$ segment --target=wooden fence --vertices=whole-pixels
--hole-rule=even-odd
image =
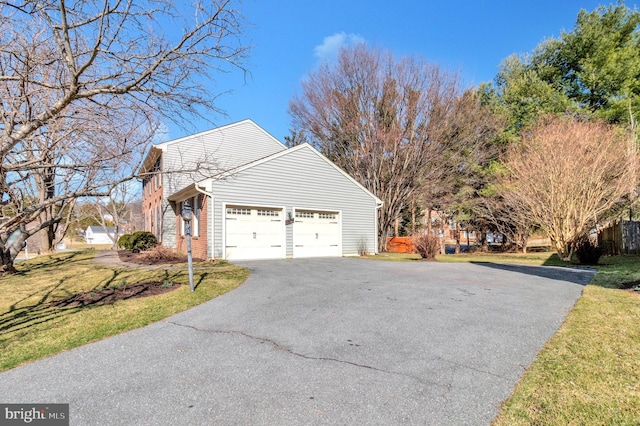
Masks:
[[[412,237],[389,237],[387,241],[387,251],[393,253],[416,253],[415,249],[413,245]]]
[[[606,254],[612,255],[627,254],[636,254],[640,253],[640,222],[636,221],[623,221],[614,222],[611,226],[600,231],[598,235],[598,240],[599,246],[603,248]]]

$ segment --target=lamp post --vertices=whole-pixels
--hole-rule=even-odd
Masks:
[[[185,229],[187,249],[188,265],[189,277],[190,291],[194,293],[193,268],[192,260],[191,241],[191,223],[193,216],[193,212],[191,207],[189,201],[185,201],[183,205],[182,214],[182,218],[185,223]]]

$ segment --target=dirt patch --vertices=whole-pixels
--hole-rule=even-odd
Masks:
[[[188,260],[186,255],[174,252],[160,246],[153,249],[137,253],[127,250],[118,250],[118,256],[120,261],[142,265],[160,265],[186,263]],[[193,258],[193,262],[200,262],[204,259]]]
[[[60,308],[79,307],[93,305],[95,306],[107,304],[122,300],[152,296],[169,292],[178,289],[181,284],[177,283],[153,282],[147,282],[143,283],[139,283],[112,288],[106,288],[74,295],[68,298],[51,302],[51,306]]]

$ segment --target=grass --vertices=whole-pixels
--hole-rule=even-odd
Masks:
[[[555,253],[547,252],[526,253],[528,254],[514,253],[466,253],[454,255],[437,255],[435,260],[446,262],[477,262],[500,263],[510,263],[554,266],[566,266],[568,263],[562,261]],[[421,261],[421,257],[417,254],[395,253],[381,253],[377,255],[363,256],[369,259],[403,262]]]
[[[580,298],[560,329],[544,347],[494,421],[493,426],[512,425],[549,425],[553,424],[578,425],[640,425],[640,294],[617,289],[623,284],[640,279],[640,258],[636,256],[617,256],[602,259],[596,276]]]
[[[596,275],[574,307],[557,333],[550,339],[527,371],[509,399],[504,402],[498,415],[493,421],[492,426],[534,425],[640,425],[640,294],[620,289],[625,283],[640,281],[640,256],[616,256],[602,258]],[[451,262],[475,262],[518,263],[560,266],[572,266],[552,253],[532,253],[528,254],[467,254],[438,256],[437,260]],[[420,259],[418,255],[385,254],[379,257],[386,260],[413,261]]]
[[[65,244],[67,249],[78,250],[85,250],[89,249],[102,250],[107,250],[112,248],[112,244],[89,244],[81,240],[79,241],[75,240],[65,239]]]
[[[245,281],[249,270],[222,262],[218,265],[200,263],[194,271],[195,293],[189,291],[188,272],[185,266],[163,270],[109,267],[95,264],[93,260],[96,252],[92,250],[43,256],[17,263],[18,273],[0,278],[0,371],[113,335],[152,323],[202,303],[235,288]],[[126,300],[99,306],[56,308],[50,306],[50,302],[83,292],[97,291],[104,288],[112,288],[144,281],[172,282],[184,284],[174,291],[151,297]]]

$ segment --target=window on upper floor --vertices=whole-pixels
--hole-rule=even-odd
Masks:
[[[161,185],[161,158],[158,158],[156,162],[153,167],[153,188],[154,190],[160,187]]]

